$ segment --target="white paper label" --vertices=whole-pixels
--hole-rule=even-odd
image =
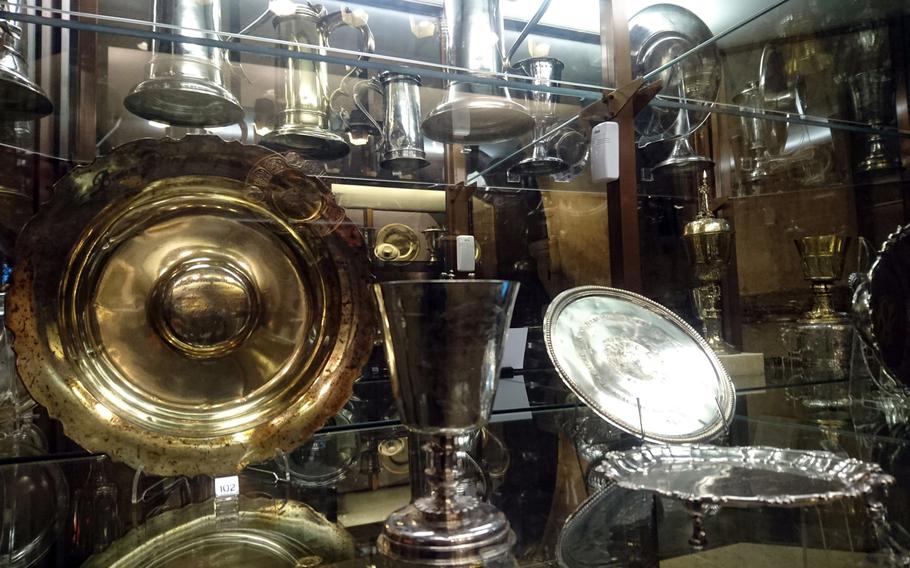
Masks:
[[[215,497],[227,497],[239,495],[239,477],[235,475],[236,476],[216,477],[214,481]]]

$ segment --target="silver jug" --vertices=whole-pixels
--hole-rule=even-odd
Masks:
[[[152,43],[153,56],[148,65],[148,78],[136,85],[124,100],[124,106],[131,112],[143,118],[178,126],[195,127],[216,127],[237,123],[243,119],[244,109],[227,87],[228,82],[223,71],[226,55],[224,49],[175,41],[155,39]],[[221,0],[155,0],[153,10],[154,23],[178,26],[179,30],[155,27],[158,33],[171,33],[206,39],[218,39],[221,21]]]
[[[359,82],[355,87],[353,97],[355,105],[382,134],[380,167],[396,171],[410,171],[426,167],[429,163],[425,156],[423,136],[420,129],[420,98],[419,89],[421,82],[419,76],[386,71],[374,79]],[[382,96],[385,104],[385,119],[381,126],[368,111],[365,98],[369,89],[376,91]]]
[[[0,120],[29,120],[47,115],[53,112],[53,105],[42,89],[28,77],[28,66],[23,56],[23,33],[19,22],[9,19],[0,19]],[[16,13],[23,11],[19,0],[0,1],[0,10]]]
[[[422,130],[428,138],[444,143],[475,144],[501,142],[516,138],[532,129],[535,123],[524,106],[511,99],[508,90],[500,87],[461,81],[451,81],[445,99],[424,120]],[[498,0],[444,0],[445,64],[467,70],[474,75],[497,77],[502,71],[505,61],[503,23]]]
[[[262,145],[278,150],[294,150],[307,158],[329,160],[343,157],[349,153],[350,147],[342,137],[328,129],[329,107],[328,84],[328,70],[326,62],[289,57],[282,63],[285,68],[276,90],[284,100],[284,109],[279,113],[277,128],[262,139]],[[321,53],[325,47],[329,47],[329,37],[338,27],[347,26],[357,29],[361,35],[360,52],[374,52],[375,45],[371,29],[365,24],[350,23],[353,19],[353,13],[348,7],[339,12],[328,14],[322,5],[308,3],[298,4],[294,13],[287,16],[278,16],[272,21],[280,40],[301,44],[289,48],[292,52],[305,53]],[[318,46],[317,50],[306,46]]]
[[[509,169],[509,173],[520,175],[545,175],[568,170],[569,164],[557,156],[550,155],[550,136],[546,135],[556,121],[557,116],[556,111],[559,96],[552,93],[537,91],[527,92],[528,104],[534,123],[533,138],[535,142],[532,155]],[[535,86],[549,86],[561,80],[564,64],[560,60],[550,57],[533,57],[514,64],[512,72],[527,75]]]

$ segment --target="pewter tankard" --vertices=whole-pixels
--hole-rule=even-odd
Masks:
[[[424,120],[422,130],[428,138],[445,143],[472,144],[503,142],[517,137],[531,130],[535,123],[524,106],[511,99],[508,90],[493,86],[461,81],[451,81],[445,99]],[[502,71],[506,57],[503,47],[503,22],[498,0],[444,0],[445,62],[460,69],[468,69],[472,74],[496,76]]]
[[[419,87],[421,83],[419,76],[385,71],[378,78],[359,82],[355,88],[353,98],[355,104],[382,134],[382,151],[380,167],[397,171],[410,171],[422,168],[430,164],[425,158],[424,141],[420,128],[420,102]],[[382,95],[385,105],[385,118],[381,127],[365,106],[366,89],[374,90]]]
[[[228,88],[223,66],[227,58],[223,49],[175,41],[156,39],[152,43],[153,58],[148,65],[148,78],[137,85],[124,100],[124,106],[131,112],[143,118],[178,126],[197,127],[218,127],[236,123],[243,119],[244,110]],[[158,33],[170,33],[206,39],[217,39],[221,21],[221,0],[154,0],[154,23],[178,26],[179,30],[155,27]]]
[[[53,112],[53,105],[42,89],[28,77],[28,66],[23,56],[23,46],[22,29],[18,21],[8,19],[0,19],[0,120],[27,120],[44,116]],[[0,9],[10,12],[17,13],[23,11],[19,0],[0,1]]]
[[[279,79],[276,91],[284,100],[284,110],[279,114],[277,128],[262,139],[262,145],[278,150],[294,150],[308,158],[330,160],[343,157],[349,153],[350,147],[342,137],[328,129],[329,98],[328,93],[328,70],[326,62],[289,57],[282,63],[284,67],[283,77]],[[348,8],[328,15],[323,5],[307,3],[298,4],[294,13],[287,16],[278,16],[272,21],[280,39],[298,44],[288,48],[293,52],[304,53],[317,53],[329,46],[329,37],[338,27],[347,26],[357,29],[361,34],[360,52],[374,52],[375,45],[372,33],[367,24],[356,22],[352,11]]]

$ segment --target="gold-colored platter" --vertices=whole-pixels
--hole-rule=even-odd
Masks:
[[[380,228],[376,235],[376,241],[373,253],[382,260],[397,262],[405,262],[413,260],[417,257],[420,251],[420,239],[416,232],[409,226],[399,223],[391,223]]]
[[[368,286],[367,257],[361,236],[321,181],[305,175],[285,157],[260,147],[224,141],[214,136],[191,136],[181,140],[141,140],[127,144],[62,178],[54,187],[54,197],[23,230],[16,248],[17,265],[7,303],[7,324],[13,332],[19,372],[31,395],[62,423],[68,435],[89,450],[102,451],[127,464],[159,475],[226,473],[296,447],[342,408],[371,349],[374,324]]]
[[[354,541],[347,532],[304,504],[292,501],[281,502],[265,498],[241,498],[234,512],[228,504],[216,517],[214,503],[210,501],[163,513],[134,529],[103,552],[90,558],[84,566],[100,568],[162,567],[199,568],[217,565],[221,568],[262,566],[298,568],[328,565],[353,558],[355,553]]]

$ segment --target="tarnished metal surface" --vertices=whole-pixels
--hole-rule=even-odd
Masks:
[[[355,552],[353,538],[343,529],[302,503],[261,498],[249,499],[241,497],[236,515],[216,516],[214,504],[210,501],[167,512],[134,529],[103,552],[90,558],[84,566],[100,568],[157,567],[183,568],[206,567],[215,564],[221,568],[261,566],[297,568],[327,565],[353,558]]]
[[[665,496],[691,502],[740,507],[806,507],[838,499],[861,497],[893,483],[894,478],[884,473],[878,465],[821,451],[797,450],[763,447],[724,447],[700,445],[654,446],[607,454],[595,467],[592,478],[603,477],[626,489],[649,491]]]
[[[732,382],[708,345],[691,327],[665,307],[632,292],[599,286],[586,286],[568,290],[555,298],[548,309],[544,321],[544,337],[549,355],[562,379],[575,394],[612,425],[649,441],[680,443],[709,440],[723,433],[733,416],[735,394]]]
[[[180,140],[143,140],[127,144],[88,166],[78,168],[55,185],[53,200],[26,226],[17,244],[17,268],[8,301],[7,322],[12,331],[20,376],[34,398],[63,423],[67,434],[90,451],[102,451],[134,467],[161,475],[229,472],[295,448],[343,406],[372,346],[373,316],[362,237],[320,181],[305,175],[284,157],[260,147],[225,142],[215,136],[193,136]]]

